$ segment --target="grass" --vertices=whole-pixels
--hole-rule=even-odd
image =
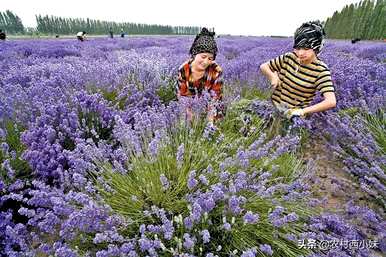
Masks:
[[[0,143],[6,143],[9,148],[8,153],[4,153],[0,148],[0,165],[7,159],[9,160],[11,168],[15,171],[15,177],[11,178],[7,175],[7,171],[0,166],[0,176],[6,184],[11,183],[15,179],[29,179],[32,175],[32,171],[29,165],[26,161],[21,158],[22,154],[26,148],[24,144],[21,141],[21,134],[26,129],[22,126],[17,124],[10,120],[6,120],[1,124],[6,134],[4,139],[0,138]],[[10,156],[11,151],[14,153],[14,157]]]
[[[365,123],[373,136],[379,147],[381,151],[381,154],[385,155],[386,153],[386,116],[383,110],[379,110],[377,113],[373,114],[365,114]]]
[[[226,117],[220,129],[225,136],[223,141],[217,142],[216,137],[207,139],[202,138],[206,123],[201,120],[193,123],[191,127],[181,124],[171,128],[166,132],[168,136],[156,157],[150,155],[145,147],[150,139],[143,138],[143,149],[142,154],[135,154],[131,152],[129,164],[131,168],[127,173],[116,172],[110,163],[102,163],[98,165],[103,171],[99,176],[103,176],[103,182],[99,181],[98,186],[104,201],[112,208],[113,212],[122,215],[132,222],[122,233],[131,238],[137,237],[140,224],[160,224],[158,218],[145,216],[142,211],[150,210],[153,205],[165,210],[171,219],[179,215],[187,217],[190,211],[189,203],[186,196],[196,191],[204,192],[210,188],[201,184],[192,190],[187,187],[189,172],[195,170],[198,175],[205,174],[211,185],[219,183],[219,165],[225,158],[234,156],[240,148],[246,148],[260,137],[262,130],[258,129],[248,136],[241,137],[235,128],[236,121],[232,115]],[[308,252],[296,247],[295,243],[285,238],[286,234],[291,233],[298,234],[304,231],[304,224],[309,216],[316,214],[316,210],[309,209],[301,202],[284,201],[280,192],[275,194],[270,198],[263,198],[248,190],[238,193],[248,199],[245,208],[259,214],[261,220],[256,224],[244,226],[242,217],[236,217],[234,228],[229,234],[225,233],[220,229],[225,212],[226,203],[218,203],[215,209],[208,213],[208,218],[195,225],[195,230],[208,229],[213,237],[212,246],[201,245],[205,248],[215,247],[215,244],[222,244],[224,249],[217,253],[222,257],[235,250],[241,251],[262,243],[270,244],[276,252],[275,256],[297,256]],[[294,182],[300,175],[303,168],[301,162],[292,154],[285,154],[274,160],[264,158],[252,162],[245,171],[248,175],[257,170],[272,172],[272,177],[268,180],[267,187],[276,183]],[[299,221],[277,229],[268,220],[268,214],[278,204],[286,208],[288,212],[296,212],[300,218]],[[182,143],[185,147],[183,162],[180,166],[176,159],[178,148]],[[183,226],[175,230],[175,236],[180,239],[188,231]],[[170,184],[168,189],[163,188],[160,178],[161,173],[166,176]],[[229,174],[236,174],[240,169],[236,167],[228,168]],[[167,242],[166,248],[175,247],[176,242]],[[245,104],[240,103],[234,107],[235,113]],[[209,174],[204,173],[210,165],[213,169],[213,173]],[[260,128],[261,120],[256,120],[256,126]],[[274,170],[273,165],[280,166]],[[260,251],[258,255],[263,256]]]

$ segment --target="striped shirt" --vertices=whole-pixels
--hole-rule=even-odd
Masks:
[[[201,79],[194,81],[192,75],[192,71],[191,66],[192,60],[190,60],[181,65],[179,69],[177,90],[180,96],[193,96],[197,94],[200,96],[203,90],[207,90],[211,95],[213,99],[222,100],[222,87],[223,83],[222,76],[222,71],[221,67],[217,64],[213,63],[207,67],[203,76]]]
[[[283,103],[290,108],[295,108],[293,107],[302,108],[307,107],[312,101],[317,91],[323,94],[327,92],[335,92],[335,90],[331,77],[330,71],[327,65],[319,59],[309,64],[305,65],[300,64],[296,55],[292,52],[289,52],[269,61],[269,66],[272,71],[278,72],[280,83],[273,92],[272,97],[273,102],[277,104],[281,104]]]

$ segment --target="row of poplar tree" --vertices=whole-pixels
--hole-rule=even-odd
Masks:
[[[85,31],[89,34],[96,34],[94,35],[106,34],[112,31],[117,34],[123,32],[129,34],[153,34],[157,35],[168,34],[184,34],[188,35],[197,34],[201,28],[197,27],[181,27],[161,25],[153,25],[133,23],[123,23],[111,22],[89,19],[75,18],[65,18],[53,16],[46,16],[36,15],[37,26],[37,30],[42,33],[53,34],[73,34],[79,31]]]
[[[146,24],[130,23],[122,23],[102,21],[90,19],[74,18],[65,18],[45,15],[47,16],[36,15],[37,26],[35,32],[46,34],[55,34],[68,35],[75,34],[80,31],[85,31],[89,34],[99,35],[108,33],[111,31],[116,34],[124,32],[126,34],[155,34],[159,35],[166,34],[191,35],[198,34],[200,27],[180,26],[150,25]],[[10,10],[6,10],[5,12],[0,12],[0,29],[10,34],[24,34],[32,31],[24,27],[20,18]]]
[[[386,39],[386,0],[365,0],[358,3],[347,5],[340,11],[336,11],[333,16],[327,19],[325,23],[325,27],[328,38],[347,39],[359,38],[364,39]],[[133,23],[120,23],[78,18],[67,18],[45,15],[47,16],[36,15],[37,27],[35,31],[39,33],[48,34],[74,34],[80,31],[85,31],[89,34],[106,34],[112,31],[117,34],[123,32],[127,34],[168,34],[189,35],[198,34],[200,27],[152,25]],[[0,28],[10,34],[23,34],[32,30],[26,29],[23,25],[21,19],[11,11],[7,10],[4,12],[0,12]]]
[[[369,0],[365,0],[355,4],[346,5],[340,12],[336,11],[331,18],[326,19],[325,28],[327,37],[341,39],[357,38],[362,39],[386,39],[386,0],[379,0],[375,1]]]
[[[4,11],[6,12],[0,12],[0,29],[5,31],[8,33],[13,34],[20,33],[24,33],[25,30],[21,20],[19,17],[12,12],[8,10]]]

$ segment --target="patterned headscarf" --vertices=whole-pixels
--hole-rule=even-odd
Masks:
[[[324,43],[325,32],[322,24],[318,21],[309,21],[311,22],[303,23],[296,31],[294,37],[294,44],[293,48],[307,48],[312,49],[318,54],[322,50]]]
[[[215,33],[214,32],[210,32],[207,28],[202,28],[201,32],[197,35],[190,49],[189,53],[193,56],[194,56],[200,53],[209,53],[213,54],[215,60],[218,49],[214,37]]]

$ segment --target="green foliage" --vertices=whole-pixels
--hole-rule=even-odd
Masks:
[[[267,90],[263,90],[257,87],[244,86],[243,88],[242,86],[241,95],[240,93],[241,98],[251,100],[258,100],[256,99],[262,100],[269,99],[270,95],[270,92]]]
[[[246,136],[250,136],[256,133],[260,134],[264,121],[254,114],[251,108],[252,100],[243,99],[233,103],[229,106],[227,110],[226,117],[219,125],[222,131],[229,137],[236,137],[241,135]]]
[[[382,158],[386,155],[386,116],[384,110],[378,110],[375,114],[365,113],[363,114],[366,127],[372,136],[375,140],[379,149],[378,155]],[[380,196],[376,196],[376,203],[380,204],[384,208],[386,208],[386,201],[381,192]],[[380,175],[375,176],[383,186],[386,186],[386,179]],[[383,176],[386,172],[386,166],[385,162],[379,162],[379,166],[383,171]],[[371,160],[365,160],[372,166]],[[364,133],[368,133],[365,130]]]
[[[229,97],[234,97],[235,95],[239,95],[241,99],[254,100],[265,100],[270,98],[270,96],[271,92],[269,90],[265,90],[257,85],[253,85],[238,81],[239,82],[234,82],[230,85],[224,88],[224,96],[226,97],[231,96]]]
[[[123,232],[128,238],[138,237],[139,225],[144,224],[160,224],[157,217],[144,215],[144,211],[150,211],[152,206],[163,208],[172,220],[179,217],[188,217],[191,208],[185,196],[199,191],[205,192],[210,186],[220,182],[219,175],[221,171],[220,164],[228,157],[234,158],[239,149],[246,149],[261,136],[261,129],[256,129],[255,133],[242,137],[234,128],[234,115],[240,110],[244,110],[249,104],[250,100],[243,100],[231,106],[231,115],[225,117],[224,123],[229,125],[221,125],[215,136],[204,139],[205,122],[201,120],[195,120],[188,126],[184,123],[178,124],[174,127],[168,129],[156,156],[152,155],[147,147],[148,143],[152,139],[144,134],[142,151],[138,152],[126,149],[131,154],[128,165],[129,169],[126,173],[117,172],[109,162],[97,163],[102,172],[91,175],[104,179],[98,180],[98,188],[105,202],[117,213],[126,217],[131,223]],[[309,216],[316,213],[307,207],[300,201],[294,202],[282,200],[283,195],[279,192],[275,193],[273,198],[264,198],[249,190],[245,190],[238,193],[248,199],[244,207],[254,213],[258,213],[260,217],[256,224],[245,225],[242,218],[228,215],[223,202],[218,203],[212,211],[195,226],[197,231],[208,228],[212,239],[210,247],[220,244],[224,247],[218,254],[224,256],[231,251],[237,250],[241,251],[261,243],[271,244],[277,256],[299,256],[307,253],[307,250],[299,249],[294,242],[285,238],[289,234],[296,235],[305,231],[304,224]],[[267,182],[267,186],[295,181],[304,169],[300,161],[292,154],[286,153],[275,159],[265,156],[258,160],[251,161],[249,166],[243,168],[238,165],[234,165],[226,170],[231,174],[237,174],[242,168],[248,175],[258,170],[259,174],[270,171],[271,175]],[[294,212],[299,216],[299,220],[279,228],[274,227],[268,218],[268,214],[275,208],[276,204],[283,206],[288,214]],[[197,177],[204,173],[210,185],[199,184],[195,189],[188,189],[188,180],[189,174],[192,170],[196,171]],[[232,222],[232,230],[226,234],[221,228],[224,218]],[[181,223],[175,231],[176,238],[182,238],[183,234],[188,232]],[[177,240],[163,241],[167,249],[176,248],[178,244]],[[184,145],[183,162],[177,162],[177,153],[180,145]],[[162,174],[169,180],[169,188],[164,188],[160,178]],[[256,124],[260,125],[262,121],[256,120]],[[206,172],[212,168],[212,172]],[[259,255],[264,256],[260,251]]]
[[[326,33],[329,38],[346,39],[352,39],[356,38],[365,39],[372,39],[381,40],[385,38],[386,32],[386,0],[380,0],[374,1],[372,0],[365,0],[355,4],[346,5],[340,12],[336,11],[333,16],[327,19],[325,25]]]
[[[130,91],[123,95],[119,94],[124,90],[125,90],[123,85],[120,85],[112,89],[106,86],[107,87],[99,87],[94,84],[88,84],[87,86],[86,84],[86,89],[89,94],[100,94],[103,98],[104,99],[109,102],[109,106],[112,106],[120,110],[124,110],[126,106],[126,102],[129,96],[130,96]]]
[[[386,117],[383,109],[373,113],[368,113],[357,108],[352,108],[340,113],[341,116],[348,115],[345,117],[349,127],[354,128],[348,132],[353,136],[347,136],[342,138],[338,138],[336,142],[340,148],[337,152],[342,160],[350,160],[348,169],[352,168],[356,173],[352,172],[356,177],[368,179],[368,178],[373,179],[378,182],[373,182],[369,183],[372,192],[374,193],[369,194],[369,200],[385,208],[386,204],[383,191],[378,188],[386,187],[386,180],[384,176],[386,169],[384,158],[386,150]],[[365,174],[355,171],[360,168],[362,170],[369,170],[369,174]],[[358,137],[352,133],[358,133]],[[326,139],[331,140],[331,138]]]
[[[143,216],[142,211],[154,205],[179,213],[186,207],[186,202],[183,196],[188,192],[186,179],[188,174],[191,170],[205,170],[210,164],[219,163],[215,160],[218,153],[218,147],[212,140],[203,140],[202,135],[205,123],[201,122],[194,123],[193,128],[189,129],[186,125],[181,125],[169,131],[169,141],[164,143],[154,161],[146,149],[139,155],[132,155],[130,162],[131,171],[127,174],[121,174],[113,171],[111,166],[108,162],[102,166],[106,172],[104,175],[111,181],[110,186],[118,190],[115,194],[107,198],[110,205],[116,210],[122,214],[128,215],[134,219]],[[171,191],[163,192],[160,180],[161,172],[171,181]],[[184,159],[182,165],[178,166],[176,159],[176,155],[178,148],[182,143],[184,146]],[[143,141],[147,142],[150,140],[144,137]],[[231,151],[228,147],[222,150]],[[145,142],[143,148],[147,148]],[[120,188],[125,188],[121,192]]]
[[[24,27],[20,18],[10,10],[6,10],[5,12],[0,12],[0,29],[8,33],[14,34],[19,33],[24,33]]]
[[[386,116],[383,110],[379,110],[376,114],[365,114],[366,122],[366,124],[371,133],[375,139],[378,145],[381,150],[381,154],[385,155],[386,153]]]
[[[197,34],[200,29],[199,27],[183,26],[174,26],[151,24],[142,24],[125,22],[121,23],[106,21],[95,20],[87,18],[68,18],[55,16],[41,15],[36,15],[37,29],[40,33],[55,34],[62,34],[66,35],[71,34],[75,34],[80,31],[85,31],[89,34],[98,35],[107,35],[111,29],[114,34],[121,34],[122,32],[126,34],[148,34],[163,35],[167,34],[188,35]]]
[[[4,128],[5,135],[4,139],[0,137],[0,145],[3,144],[8,146],[8,151],[6,152],[2,149],[0,149],[0,179],[8,183],[16,179],[28,179],[31,175],[32,170],[29,165],[26,161],[21,158],[22,154],[25,149],[25,145],[21,142],[20,137],[24,129],[23,127],[10,121],[6,121],[0,126]],[[9,160],[10,166],[14,172],[14,177],[10,178],[7,173],[2,164],[7,160]]]
[[[360,109],[357,107],[353,107],[351,108],[343,109],[339,111],[339,115],[342,117],[346,115],[350,116],[352,118],[358,115],[360,115]]]
[[[119,110],[124,110],[128,96],[129,95],[122,96],[124,97],[118,97],[119,95],[119,88],[114,90],[109,91],[105,89],[101,89],[101,91],[103,98],[112,103],[112,105],[118,107]]]
[[[177,100],[176,91],[175,82],[173,79],[169,79],[165,85],[161,85],[157,90],[156,93],[159,97],[162,103],[167,104],[172,101],[173,101]]]
[[[386,118],[385,114],[383,110],[379,110],[374,114],[369,113],[365,113],[356,107],[344,109],[339,112],[340,117],[347,115],[351,118],[355,118],[356,117],[360,119],[364,118],[364,122],[367,128],[375,139],[377,143],[381,150],[381,154],[386,154]],[[364,133],[368,133],[365,130]]]
[[[83,135],[84,138],[91,138],[96,143],[102,140],[112,141],[113,139],[113,132],[114,124],[110,124],[107,126],[103,125],[102,119],[98,113],[94,111],[83,112],[79,110],[78,114],[80,126],[84,134]]]

